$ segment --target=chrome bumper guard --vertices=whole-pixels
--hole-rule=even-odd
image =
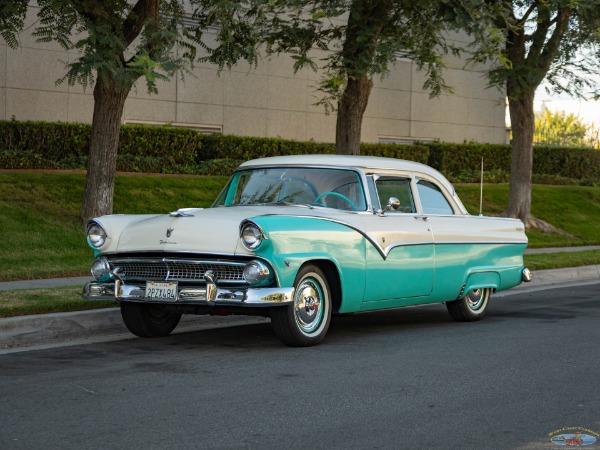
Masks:
[[[524,268],[522,272],[522,281],[524,282],[528,282],[532,281],[532,276],[531,272],[528,268]]]
[[[236,289],[219,288],[214,285],[208,284],[208,289],[204,287],[178,287],[178,294],[176,299],[153,299],[145,297],[145,285],[127,284],[117,281],[110,283],[89,282],[84,285],[82,297],[89,300],[110,300],[140,302],[160,304],[199,305],[232,306],[265,307],[286,305],[292,302],[294,292],[294,288],[258,288]]]

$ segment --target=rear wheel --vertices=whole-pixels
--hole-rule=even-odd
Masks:
[[[476,321],[483,318],[487,309],[491,293],[491,288],[482,288],[468,291],[461,299],[446,303],[448,311],[452,318],[457,321]]]
[[[319,267],[312,265],[306,265],[298,272],[294,285],[295,289],[293,303],[284,307],[272,308],[271,313],[271,319],[274,332],[283,343],[290,346],[311,346],[320,343],[327,333],[331,318],[331,292],[326,276]]]
[[[121,315],[126,326],[130,332],[140,337],[148,337],[148,338],[168,336],[177,326],[181,318],[181,314],[173,313],[165,311],[164,309],[157,305],[143,303],[121,302]]]

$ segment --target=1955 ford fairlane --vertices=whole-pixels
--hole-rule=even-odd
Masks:
[[[528,242],[520,220],[469,215],[450,184],[439,172],[425,165],[408,161],[374,157],[323,155],[269,157],[246,162],[237,169],[210,209],[188,208],[161,215],[111,215],[95,218],[87,224],[87,241],[97,255],[90,270],[96,281],[85,284],[83,296],[88,299],[113,299],[119,302],[124,323],[133,334],[143,337],[167,336],[174,330],[183,314],[241,314],[270,316],[274,332],[286,345],[307,346],[321,342],[327,333],[333,312],[339,314],[432,303],[445,303],[453,320],[475,321],[484,317],[491,293],[513,287],[532,277],[523,266],[523,254]]]

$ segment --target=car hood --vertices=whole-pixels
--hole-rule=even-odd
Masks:
[[[319,216],[331,214],[332,210],[318,209],[313,209],[295,206],[238,206],[203,209],[184,209],[185,215],[175,216],[169,214],[149,216],[131,216],[131,221],[122,226],[116,245],[110,245],[111,249],[105,249],[104,252],[112,253],[161,251],[172,252],[207,253],[229,255],[237,253],[250,253],[239,244],[239,230],[240,224],[243,220],[264,215],[272,215]],[[121,216],[121,222],[129,216]]]

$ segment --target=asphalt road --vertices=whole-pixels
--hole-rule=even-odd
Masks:
[[[202,331],[153,340],[139,339],[65,347],[0,355],[0,449],[227,449],[231,448],[274,449],[510,449],[558,448],[548,435],[566,427],[581,427],[600,434],[600,361],[597,353],[600,342],[600,283],[524,292],[496,297],[485,320],[467,324],[451,322],[443,304],[335,318],[326,341],[318,347],[299,349],[283,347],[266,324]],[[600,448],[600,435],[597,442],[585,448]]]

